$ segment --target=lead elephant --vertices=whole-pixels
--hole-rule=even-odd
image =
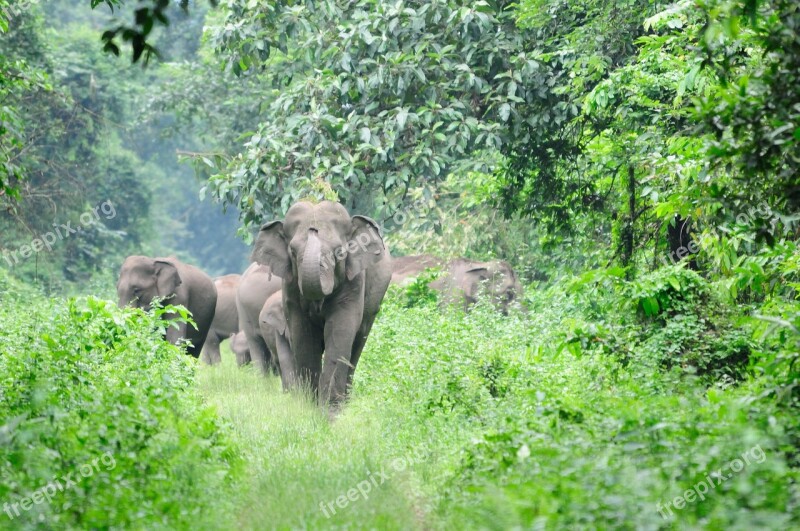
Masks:
[[[239,325],[246,338],[250,359],[254,365],[265,375],[271,370],[277,374],[277,361],[272,360],[272,355],[261,333],[259,325],[259,315],[267,299],[276,292],[280,291],[282,282],[281,278],[273,273],[269,266],[252,263],[242,275],[237,291],[236,303],[239,319]]]
[[[200,355],[214,316],[217,294],[214,284],[210,277],[198,268],[181,262],[175,258],[152,258],[144,256],[130,256],[123,262],[117,286],[120,307],[131,305],[145,310],[149,309],[154,299],[163,298],[165,304],[185,306],[190,312],[197,328],[182,322],[177,327],[171,326],[166,329],[166,340],[177,345],[183,338],[190,342],[187,352],[196,358]],[[173,319],[178,315],[172,313],[163,315],[163,319]]]
[[[240,330],[239,324],[238,313],[236,306],[236,295],[241,276],[236,273],[215,278],[214,283],[217,293],[215,312],[205,344],[204,355],[204,360],[213,365],[221,362],[220,347],[221,342]],[[237,356],[237,363],[241,364],[239,359]],[[250,362],[248,357],[246,362]]]
[[[431,288],[441,292],[441,300],[446,303],[461,303],[466,312],[475,303],[482,294],[488,297],[503,314],[507,315],[510,307],[519,304],[519,298],[523,293],[521,284],[515,272],[507,262],[498,260],[480,262],[464,258],[458,258],[451,261],[447,264],[445,273],[430,284]]]
[[[262,336],[274,358],[277,358],[283,387],[284,390],[289,390],[294,387],[296,370],[294,357],[290,345],[289,331],[283,308],[283,291],[278,291],[269,297],[265,303],[259,316],[259,324]]]
[[[391,257],[392,270],[391,283],[401,285],[405,285],[427,269],[432,268],[442,267],[443,263],[441,259],[435,257],[430,255],[411,255],[413,256]]]
[[[369,218],[358,215],[351,217],[342,205],[327,200],[317,204],[298,202],[289,209],[283,221],[272,221],[262,226],[251,257],[256,262],[269,265],[283,280],[283,305],[288,324],[292,350],[295,358],[298,378],[306,380],[321,402],[329,402],[333,412],[346,399],[357,364],[391,278],[390,256],[376,223]]]

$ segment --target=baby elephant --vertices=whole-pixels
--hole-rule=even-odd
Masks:
[[[186,351],[197,359],[200,355],[214,316],[217,297],[217,291],[211,278],[198,268],[181,262],[176,258],[152,258],[144,256],[129,256],[123,263],[117,285],[120,307],[131,306],[145,310],[149,309],[154,299],[162,298],[165,305],[182,305],[190,311],[197,328],[182,322],[177,327],[171,326],[166,330],[166,340],[175,345],[186,338],[191,344]],[[163,319],[173,319],[178,315],[172,313],[163,315]]]
[[[261,334],[271,353],[273,362],[277,359],[284,391],[290,390],[294,385],[296,368],[294,356],[291,350],[289,332],[283,308],[283,294],[281,290],[268,297],[259,316],[259,323]]]
[[[238,366],[242,366],[250,363],[251,358],[246,336],[244,331],[240,331],[230,335],[230,345],[229,345],[235,356],[236,360]]]

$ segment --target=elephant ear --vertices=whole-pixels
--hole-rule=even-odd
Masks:
[[[272,221],[262,226],[257,237],[251,257],[251,261],[256,262],[260,264],[269,266],[273,273],[288,281],[292,282],[292,267],[288,251],[288,246],[281,221]]]
[[[348,249],[346,265],[346,272],[348,280],[352,280],[361,272],[380,260],[385,252],[385,245],[379,227],[375,221],[365,216],[357,215],[351,219],[352,229],[347,245]]]
[[[491,278],[488,268],[482,266],[480,267],[474,267],[465,271],[469,279],[465,286],[464,292],[466,296],[472,299],[477,299],[481,282],[488,280]]]
[[[176,289],[183,283],[177,268],[173,263],[163,260],[155,260],[154,263],[157,291],[159,296],[164,297],[168,297],[175,294]]]

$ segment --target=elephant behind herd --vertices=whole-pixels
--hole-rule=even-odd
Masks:
[[[431,288],[438,291],[444,304],[459,304],[466,312],[482,296],[488,297],[503,314],[507,315],[511,306],[521,308],[520,299],[523,293],[522,286],[517,275],[507,262],[498,260],[481,262],[465,258],[457,258],[447,262],[430,255],[418,255],[393,258],[392,283],[404,285],[427,269],[441,269],[441,275],[427,285]]]
[[[465,311],[485,293],[504,314],[523,292],[513,268],[503,261],[481,262],[460,258],[446,262],[429,255],[392,258],[375,221],[360,215],[350,216],[342,205],[327,200],[317,204],[302,202],[292,205],[283,221],[272,221],[261,227],[251,256],[253,262],[242,275],[232,274],[213,279],[196,268],[173,258],[128,257],[123,264],[117,286],[119,305],[147,309],[156,298],[167,304],[182,305],[191,312],[197,328],[185,324],[167,329],[166,339],[174,344],[189,340],[188,354],[199,357],[205,343],[205,361],[211,364],[220,363],[220,342],[229,337],[238,365],[252,363],[264,373],[280,374],[284,389],[290,390],[303,381],[321,401],[335,409],[346,399],[362,351],[390,282],[402,284],[429,268],[441,268],[442,274],[428,285],[441,293],[442,302],[461,304]]]

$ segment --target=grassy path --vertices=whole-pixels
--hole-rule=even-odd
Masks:
[[[397,529],[421,528],[422,510],[417,507],[407,466],[414,456],[387,456],[382,423],[359,403],[348,409],[331,425],[316,408],[303,398],[282,393],[278,377],[260,378],[250,369],[237,369],[231,354],[225,352],[222,366],[201,368],[199,379],[202,393],[232,427],[245,449],[246,479],[233,513],[237,526],[245,529],[290,528],[318,529],[331,527]]]

